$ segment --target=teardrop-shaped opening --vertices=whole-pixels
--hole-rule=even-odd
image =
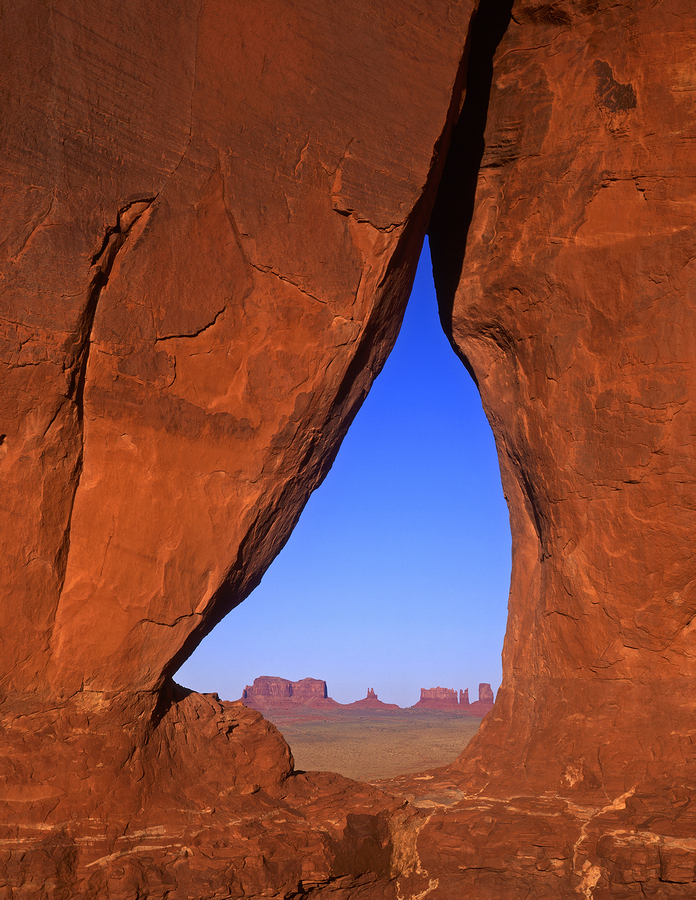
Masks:
[[[506,624],[511,552],[510,528],[493,437],[474,382],[452,350],[440,326],[427,242],[397,343],[347,435],[330,473],[309,501],[291,537],[252,595],[221,622],[179,670],[175,680],[202,692],[216,691],[225,699],[238,699],[257,676],[277,676],[294,682],[309,677],[325,680],[332,700],[345,705],[365,697],[369,686],[382,701],[408,709],[419,701],[422,688],[468,689],[471,701],[477,700],[479,683],[488,682],[496,692],[501,682],[501,652]],[[458,740],[452,759],[465,746]]]

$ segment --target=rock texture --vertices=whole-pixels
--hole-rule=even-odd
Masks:
[[[400,710],[399,705],[381,702],[373,689],[369,687],[365,698],[348,704],[339,704],[329,696],[326,682],[318,679],[306,678],[296,682],[274,676],[260,676],[255,679],[253,685],[245,687],[241,700],[245,706],[266,712],[307,708],[338,712],[365,709]],[[420,700],[408,709],[434,709],[483,717],[493,708],[494,696],[489,684],[483,682],[479,687],[479,700],[469,704],[468,690],[459,692],[459,701],[455,690],[440,687],[421,690]]]
[[[369,883],[390,877],[396,853],[392,815],[402,805],[371,788],[293,774],[287,746],[255,712],[190,695],[180,700],[169,679],[196,643],[257,584],[329,467],[347,428],[396,339],[462,94],[464,48],[474,0],[390,0],[381,7],[354,0],[335,6],[316,0],[228,4],[213,0],[131,0],[107,5],[91,0],[21,0],[2,9],[2,151],[0,223],[0,455],[4,499],[0,509],[0,618],[0,893],[9,897],[191,898],[301,895],[323,884],[365,892]],[[407,840],[401,855],[404,871],[417,865]]]
[[[332,774],[294,775],[291,753],[280,734],[253,709],[176,688],[156,698],[152,693],[111,697],[84,691],[48,710],[38,699],[10,718],[5,705],[0,804],[0,882],[5,897],[166,898],[300,896],[328,884],[335,890],[389,876],[393,845],[390,826],[394,815],[408,827],[413,815],[379,790]]]
[[[490,683],[479,683],[478,698],[479,702],[493,704],[495,699]]]
[[[690,0],[482,0],[472,27],[473,0],[348,0],[339,7],[314,0],[224,4],[216,0],[124,0],[116,6],[88,0],[21,1],[3,6],[0,370],[1,578],[0,892],[15,898],[260,897],[586,900],[693,897],[696,864],[695,769],[693,743],[696,597],[694,443],[696,249],[694,180],[696,12]],[[168,679],[198,640],[255,586],[322,478],[396,335],[439,182],[430,233],[443,325],[478,384],[495,434],[513,530],[514,559],[502,689],[479,734],[452,770],[399,788],[410,803],[343,779],[293,774],[290,751],[255,711],[180,691]]]
[[[550,4],[517,0],[508,27],[491,15],[477,45],[478,89],[472,81],[430,232],[444,327],[476,378],[496,437],[513,533],[513,571],[502,685],[495,708],[457,765],[461,789],[486,793],[489,810],[434,816],[419,837],[419,847],[431,847],[425,868],[442,863],[445,846],[453,859],[433,896],[491,896],[497,880],[500,897],[688,897],[693,890],[696,855],[693,804],[696,771],[693,751],[696,568],[689,548],[694,542],[696,491],[693,468],[696,349],[692,340],[696,278],[696,200],[693,178],[695,104],[690,63],[696,48],[696,9],[682,0],[652,3],[561,2]],[[494,798],[516,798],[504,809]]]
[[[495,696],[489,683],[480,683],[478,690],[478,700],[471,702],[468,701],[468,689],[466,693],[465,703],[460,693],[460,712],[470,715],[484,717],[492,710],[495,700]]]
[[[164,14],[159,0],[127,0],[112,11],[91,0],[65,0],[59,7],[25,0],[4,13],[3,157],[1,382],[5,502],[2,509],[2,596],[14,598],[0,613],[4,645],[0,683],[9,690],[50,692],[156,690],[203,635],[253,588],[289,534],[309,493],[319,484],[398,332],[443,159],[441,152],[459,102],[461,61],[472,2],[393,0],[378,17],[360,0],[331,9],[317,0],[295,6],[281,0],[229,7],[217,0],[180,0]]]

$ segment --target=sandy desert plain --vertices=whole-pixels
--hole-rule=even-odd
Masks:
[[[360,781],[372,782],[420,772],[452,763],[467,745],[478,729],[481,719],[438,710],[368,710],[358,713],[354,711],[331,711],[304,709],[264,711],[264,715],[281,731],[291,748],[297,769],[304,771],[332,771]]]

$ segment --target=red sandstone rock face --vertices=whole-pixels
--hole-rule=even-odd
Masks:
[[[66,696],[77,690],[154,689],[209,629],[250,591],[287,537],[310,491],[318,484],[398,332],[442,159],[436,148],[456,110],[460,63],[472,1],[390,2],[379,15],[358,0],[334,9],[316,0],[295,7],[281,0],[231,7],[216,0],[180,0],[163,15],[160,3],[130,0],[110,12],[94,2],[65,1],[58,12],[40,3],[15,3],[3,18],[6,53],[4,123],[2,356],[3,444],[2,595],[14,599],[1,624],[5,642],[0,683],[15,690],[39,689]]]
[[[687,470],[694,424],[688,399],[696,381],[694,347],[684,339],[694,314],[691,304],[694,195],[691,180],[693,122],[683,90],[684,67],[693,50],[696,11],[680,2],[602,8],[602,4],[561,3],[543,14],[531,2],[521,2],[497,52],[474,215],[451,321],[453,337],[475,371],[497,439],[515,535],[514,568],[503,687],[496,712],[485,726],[510,748],[493,766],[524,765],[529,788],[548,789],[551,758],[557,789],[627,791],[687,741],[683,704],[693,679],[693,559],[683,549],[694,538],[693,485]],[[650,700],[659,689],[675,723],[668,738]]]
[[[688,898],[694,891],[694,525],[694,158],[696,11],[688,1],[517,0],[508,30],[484,10],[470,36],[469,92],[430,232],[444,322],[476,377],[498,444],[514,539],[513,579],[501,696],[477,737],[455,767],[407,790],[410,806],[340,778],[295,776],[283,739],[252,710],[174,691],[165,679],[196,641],[257,582],[324,472],[396,335],[459,95],[457,73],[473,3],[438,2],[318,3],[123,2],[117,6],[69,0],[53,4],[20,2],[3,7],[3,149],[1,367],[3,505],[0,511],[3,725],[0,779],[0,890],[12,897],[349,896],[367,898]]]
[[[397,809],[403,804],[373,788],[332,774],[292,775],[292,757],[281,735],[254,710],[176,688],[169,696],[146,694],[110,697],[84,692],[47,710],[39,697],[10,712],[11,701],[5,700],[0,799],[0,886],[7,897],[48,897],[130,899],[139,896],[166,898],[296,896],[322,885],[356,885],[368,870],[372,879],[389,877],[393,844],[390,823],[395,815],[408,829],[415,813]]]
[[[493,704],[495,699],[490,683],[480,683],[478,691],[478,698],[479,702]]]
[[[480,683],[478,693],[478,700],[473,702],[469,702],[468,697],[468,688],[465,693],[466,697],[462,697],[462,693],[460,690],[460,712],[468,715],[484,717],[493,709],[495,698],[489,683]]]
[[[459,691],[459,699],[457,693],[454,689],[438,687],[428,689],[422,688],[419,701],[410,708],[437,709],[458,712],[474,716],[484,716],[493,708],[494,697],[490,684],[482,683],[479,687],[479,700],[473,703],[469,703],[468,689]]]
[[[528,797],[487,815],[497,826],[453,850],[479,814],[436,815],[418,839],[432,866],[450,868],[433,897],[492,896],[497,878],[500,897],[684,897],[694,891],[693,753],[695,576],[693,555],[696,491],[692,477],[696,351],[692,339],[695,289],[694,96],[688,74],[696,47],[696,10],[681,0],[653,3],[560,2],[546,5],[520,0],[493,62],[489,105],[483,66],[480,97],[469,105],[433,223],[431,242],[446,328],[476,377],[496,437],[513,533],[513,573],[501,690],[494,710],[458,763],[459,785],[495,797]],[[661,854],[684,861],[679,874],[661,874]],[[471,136],[485,119],[480,170]],[[494,859],[501,860],[498,877],[481,873]]]
[[[3,9],[0,367],[2,502],[0,532],[2,770],[0,774],[0,892],[14,897],[169,897],[295,895],[319,888],[391,883],[396,801],[338,778],[294,776],[287,745],[255,712],[172,691],[167,679],[198,640],[253,588],[289,534],[309,494],[319,484],[398,332],[461,92],[461,63],[473,0],[391,0],[380,8],[355,0],[334,7],[318,0],[230,4],[212,0],[127,0],[115,7],[90,1],[20,2]],[[400,854],[406,868],[416,866],[409,838]]]

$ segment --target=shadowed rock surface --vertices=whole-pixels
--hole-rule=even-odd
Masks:
[[[9,898],[255,897],[410,898],[685,898],[693,896],[696,856],[694,733],[694,379],[694,75],[696,12],[688,0],[484,1],[470,29],[474,0],[303,2],[220,3],[214,0],[24,3],[3,8],[0,369],[4,501],[0,510],[1,591],[0,888]],[[256,585],[335,456],[342,437],[395,340],[432,206],[431,244],[443,326],[478,384],[497,442],[513,532],[513,572],[502,689],[478,735],[451,770],[393,782],[389,794],[332,775],[294,775],[288,747],[254,710],[181,690],[168,677],[203,636]]]

